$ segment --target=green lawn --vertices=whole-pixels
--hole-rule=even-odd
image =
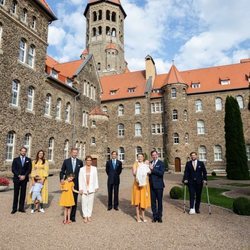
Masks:
[[[207,176],[208,181],[221,179],[225,179],[228,177],[224,176]]]

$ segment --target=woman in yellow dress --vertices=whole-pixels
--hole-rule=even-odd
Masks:
[[[148,222],[145,218],[145,209],[149,207],[150,207],[151,203],[150,194],[150,189],[148,177],[148,173],[150,172],[149,166],[149,162],[144,162],[144,156],[141,152],[137,157],[137,162],[135,162],[133,166],[132,171],[134,177],[134,181],[132,190],[132,194],[131,205],[134,205],[136,208],[136,212],[137,222]],[[142,220],[141,221],[140,215],[140,211],[142,216]]]
[[[45,212],[43,206],[43,204],[48,204],[48,183],[49,167],[48,162],[45,158],[45,153],[43,150],[39,150],[36,156],[36,161],[35,159],[32,163],[32,169],[30,177],[31,177],[31,183],[33,186],[35,182],[34,179],[35,176],[39,176],[42,179],[43,187],[41,192],[42,200],[40,204],[40,208],[39,211],[44,213]],[[29,194],[27,200],[27,204],[33,204],[32,199],[32,194]]]

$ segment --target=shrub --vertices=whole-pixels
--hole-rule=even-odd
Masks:
[[[236,199],[235,199],[233,203],[233,209],[234,213],[241,215],[250,215],[250,199],[248,199],[244,197],[240,197]]]
[[[217,175],[215,171],[212,171],[211,175],[215,177]]]
[[[9,186],[10,183],[8,179],[3,177],[0,177],[0,186]]]
[[[183,192],[182,188],[178,186],[175,186],[171,188],[170,193],[170,198],[175,199],[180,199],[182,196],[182,192]]]

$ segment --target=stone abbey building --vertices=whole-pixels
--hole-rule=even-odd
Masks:
[[[191,151],[197,151],[200,159],[204,161],[210,170],[225,168],[224,111],[226,96],[231,95],[237,99],[241,112],[243,121],[247,155],[250,164],[250,113],[249,109],[250,59],[243,59],[237,64],[228,65],[184,71],[179,71],[174,64],[166,74],[158,74],[152,57],[148,55],[145,59],[145,70],[130,72],[125,60],[124,45],[124,25],[126,14],[119,0],[89,0],[84,13],[86,20],[86,48],[82,53],[79,60],[63,63],[58,62],[47,55],[47,45],[48,25],[57,19],[45,0],[0,0],[0,77],[1,81],[0,150],[0,171],[9,170],[13,159],[22,145],[27,146],[29,156],[34,158],[38,150],[44,149],[51,168],[60,168],[63,159],[68,157],[71,146],[79,147],[79,157],[83,159],[86,154],[91,154],[99,168],[103,167],[112,150],[117,150],[119,159],[123,161],[125,166],[132,166],[138,152],[144,152],[148,155],[153,148],[159,152],[161,158],[166,160],[171,170],[178,172],[182,171]]]

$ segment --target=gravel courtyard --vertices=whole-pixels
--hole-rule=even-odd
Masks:
[[[106,205],[107,201],[106,182],[106,175],[104,171],[100,169],[99,174],[100,189],[95,198],[93,217],[93,222],[86,224],[83,222],[80,212],[80,203],[78,203],[77,222],[66,226],[62,224],[63,219],[62,210],[58,205],[60,193],[59,188],[59,179],[57,175],[49,178],[49,197],[50,203],[44,214],[40,213],[31,214],[28,208],[25,214],[18,213],[10,215],[12,203],[13,190],[0,193],[0,249],[76,249],[193,249],[250,249],[250,217],[245,217],[236,215],[229,211],[216,207],[212,206],[212,215],[208,215],[208,209],[205,203],[201,208],[201,214],[193,216],[182,213],[182,201],[174,201],[169,199],[169,190],[176,183],[176,179],[181,179],[181,176],[172,178],[172,175],[165,175],[165,180],[166,187],[164,195],[164,209],[163,224],[151,223],[150,215],[152,211],[147,211],[148,223],[137,223],[134,216],[135,212],[133,207],[130,206],[131,187],[133,180],[130,170],[124,170],[121,177],[120,194],[120,211],[111,210],[107,212]]]

